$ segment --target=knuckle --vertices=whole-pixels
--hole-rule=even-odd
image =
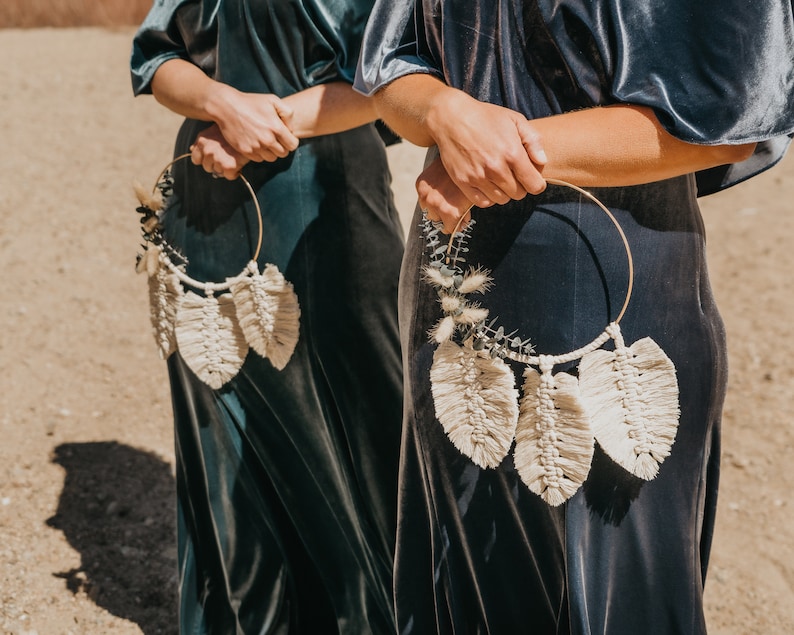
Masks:
[[[540,194],[546,190],[547,184],[545,180],[541,179],[536,182],[534,182],[529,190],[531,194],[536,195]]]

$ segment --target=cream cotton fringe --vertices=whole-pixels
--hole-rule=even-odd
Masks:
[[[479,267],[463,272],[456,262],[464,261],[465,241],[476,221],[471,220],[468,227],[450,238],[448,247],[440,244],[438,231],[425,217],[424,228],[427,244],[432,253],[430,263],[423,268],[423,279],[436,289],[444,315],[430,331],[430,338],[438,344],[429,373],[436,416],[454,446],[481,468],[496,468],[513,448],[514,465],[522,481],[548,504],[557,507],[575,494],[588,477],[596,441],[610,458],[632,474],[644,480],[652,480],[671,451],[677,432],[680,413],[676,368],[658,344],[646,337],[627,348],[618,323],[629,302],[633,277],[633,266],[629,246],[615,217],[593,196],[579,190],[598,204],[614,222],[623,239],[629,262],[629,289],[621,315],[598,337],[584,348],[559,356],[533,355],[529,344],[495,326],[496,319],[487,324],[488,311],[466,297],[472,293],[485,294],[493,283],[488,271]],[[525,365],[521,395],[516,388],[514,375],[505,358]],[[579,361],[578,377],[566,372],[553,373],[554,366]],[[610,340],[614,340],[614,351],[601,348]]]
[[[215,389],[220,388],[238,373],[250,348],[263,357],[268,358],[277,370],[283,369],[291,357],[299,337],[300,307],[292,286],[274,265],[268,264],[260,275],[256,262],[251,261],[243,273],[220,284],[198,283],[187,277],[165,254],[160,246],[149,245],[144,258],[159,262],[157,269],[144,268],[149,275],[150,315],[155,338],[164,359],[178,349],[188,367],[205,383]],[[183,285],[201,288],[206,295],[183,291]]]
[[[514,387],[514,379],[512,371],[503,360],[484,357],[472,349],[459,346],[449,340],[439,346],[434,355],[430,375],[436,415],[453,444],[480,467],[497,467],[508,453],[515,435],[518,416],[518,392]]]
[[[260,273],[256,260],[259,250],[241,273],[220,283],[200,282],[188,277],[183,266],[176,266],[170,258],[160,231],[159,216],[164,205],[164,198],[160,181],[152,194],[136,183],[135,191],[141,205],[143,234],[146,245],[136,267],[137,272],[145,272],[148,277],[151,323],[161,358],[165,359],[178,350],[187,365],[200,380],[214,389],[219,389],[238,374],[250,349],[268,359],[278,371],[284,368],[293,354],[299,335],[300,309],[294,290],[275,265],[268,263]],[[259,216],[261,245],[261,211],[250,184],[240,175],[252,196]],[[186,289],[191,288],[201,291],[202,295]],[[160,176],[165,178],[169,165]]]

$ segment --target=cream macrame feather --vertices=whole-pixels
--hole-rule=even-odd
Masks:
[[[579,365],[579,385],[590,416],[595,437],[602,449],[617,463],[636,476],[646,480],[652,479],[658,474],[659,466],[670,453],[677,431],[679,418],[678,387],[674,365],[661,348],[650,337],[639,340],[630,347],[625,346],[619,327],[615,324],[607,328],[615,341],[615,351],[599,349],[584,356]]]
[[[214,389],[220,388],[239,372],[250,348],[260,355],[269,359],[275,368],[283,370],[293,353],[299,337],[300,307],[292,285],[284,277],[275,265],[268,263],[260,274],[257,263],[262,243],[263,227],[261,209],[252,186],[243,175],[239,176],[251,195],[257,214],[259,233],[254,255],[244,271],[222,283],[202,282],[190,278],[185,272],[186,258],[167,243],[160,220],[173,184],[170,168],[176,161],[188,158],[188,153],[175,158],[163,171],[152,193],[136,182],[134,189],[140,205],[142,235],[146,243],[136,265],[136,271],[148,273],[150,317],[161,358],[166,358],[177,350],[199,379]],[[185,288],[200,290],[204,295],[186,292]],[[176,255],[180,265],[172,263],[170,255]]]
[[[509,452],[514,436],[518,415],[517,392],[513,373],[504,361],[498,358],[492,359],[487,353],[483,354],[450,341],[445,341],[439,345],[435,352],[430,373],[436,415],[448,436],[457,449],[480,467],[496,467]]]
[[[161,359],[167,359],[176,349],[176,339],[174,329],[177,308],[184,294],[182,286],[177,276],[167,268],[161,265],[160,259],[161,249],[157,246],[151,246],[146,251],[142,260],[143,270],[147,272],[148,280],[150,316],[153,332]]]
[[[249,348],[235,315],[235,308],[232,296],[228,294],[201,296],[192,292],[187,292],[180,303],[176,318],[175,330],[177,345],[181,356],[198,378],[214,389],[218,389],[236,375],[243,363]]]
[[[563,372],[552,374],[550,364],[546,365],[541,357],[542,374],[529,366],[525,369],[519,418],[516,430],[516,443],[514,451],[514,462],[520,477],[528,487],[550,505],[557,506],[569,499],[581,486],[589,472],[594,450],[594,440],[588,416],[581,401],[578,383],[575,377]]]
[[[470,266],[466,272],[461,265],[469,251],[465,243],[476,220],[471,218],[467,227],[453,234],[446,246],[440,244],[439,230],[424,216],[424,231],[430,257],[422,278],[436,289],[443,315],[428,334],[438,344],[429,373],[436,416],[455,447],[481,467],[497,467],[509,452],[514,439],[514,464],[522,481],[552,507],[561,505],[578,491],[589,474],[596,440],[608,456],[636,477],[653,480],[675,441],[679,418],[679,392],[674,364],[653,340],[645,337],[627,348],[618,325],[629,303],[633,281],[633,260],[626,236],[613,214],[588,192],[559,180],[558,185],[568,185],[596,203],[614,223],[626,248],[629,277],[628,290],[620,314],[598,337],[579,349],[555,356],[536,355],[531,345],[489,318],[489,311],[466,297],[473,293],[485,294],[493,283],[488,270]],[[513,373],[505,359],[525,365],[520,407]],[[578,377],[566,372],[552,373],[554,366],[578,362]],[[613,339],[614,351],[601,348]]]
[[[259,355],[269,358],[274,367],[280,370],[286,366],[295,348],[299,334],[300,307],[292,285],[284,277],[275,265],[268,264],[260,275],[256,263],[252,261],[249,265],[250,275],[238,278],[230,287],[236,310],[237,319],[248,343]]]

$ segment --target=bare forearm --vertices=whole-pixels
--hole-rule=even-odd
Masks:
[[[376,92],[372,98],[375,103],[379,116],[398,134],[416,145],[428,147],[438,143],[426,120],[428,113],[436,102],[445,92],[453,90],[432,75],[416,74],[399,78]]]
[[[623,104],[587,109],[529,121],[519,127],[535,130],[547,155],[546,165],[538,166],[544,178],[556,178],[587,186],[623,186],[650,182],[744,159],[752,152],[754,144],[705,146],[686,143],[674,137],[663,128],[651,108]],[[474,106],[466,104],[468,97],[428,75],[413,75],[397,79],[375,95],[379,113],[397,132],[418,145],[438,144],[444,156],[444,142],[449,149],[448,139],[460,136],[460,124],[465,112]],[[466,144],[472,148],[475,143],[492,145],[494,141],[491,136],[478,140],[470,135]],[[488,130],[489,122],[481,121],[482,130]]]
[[[706,146],[686,143],[674,137],[663,128],[650,108],[627,105],[585,109],[531,121],[532,126],[540,135],[549,160],[541,171],[544,178],[557,178],[583,186],[627,186],[656,181],[719,165],[741,161],[752,153],[755,144]]]
[[[188,118],[204,121],[217,121],[224,118],[226,109],[232,108],[228,98],[235,89],[210,78],[199,68],[190,62],[180,59],[165,61],[157,70],[152,81],[152,91],[158,102],[173,111]]]
[[[280,101],[292,109],[292,118],[289,123],[296,137],[305,138],[344,131],[369,123],[378,117],[373,101],[354,91],[351,85],[343,82],[334,82],[309,88],[284,98]],[[152,84],[153,93],[158,101],[173,111],[190,118],[221,123],[232,117],[240,93],[230,86],[217,82],[206,76],[198,67],[184,60],[170,60],[162,65],[155,74]]]
[[[373,100],[355,92],[349,84],[342,82],[334,82],[309,88],[284,98],[284,102],[290,106],[294,113],[292,124],[293,133],[299,138],[305,138],[345,131],[365,124],[375,120],[377,116]]]

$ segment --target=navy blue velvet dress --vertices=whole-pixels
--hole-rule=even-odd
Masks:
[[[258,264],[274,263],[294,287],[301,309],[299,343],[283,371],[250,350],[239,374],[217,391],[197,379],[177,351],[168,358],[175,426],[181,632],[193,634],[394,633],[392,566],[396,526],[396,486],[402,402],[402,380],[397,319],[397,284],[404,239],[394,204],[384,143],[374,124],[343,133],[304,140],[290,156],[272,163],[248,164],[243,172],[255,190],[264,218],[264,244]],[[326,81],[352,81],[369,2],[356,0],[304,2],[292,0],[188,0],[156,3],[135,37],[132,60],[135,93],[148,92],[152,75],[163,61],[177,57],[194,62],[212,77],[246,91],[286,95]],[[174,165],[175,191],[164,216],[165,237],[189,259],[187,273],[198,280],[221,281],[242,271],[255,249],[257,220],[249,195],[242,183],[213,178],[186,160]],[[185,153],[205,123],[186,120],[177,136],[175,154]]]
[[[480,468],[455,448],[436,418],[429,374],[436,345],[427,334],[442,315],[436,291],[423,280],[422,267],[430,261],[417,212],[401,274],[400,306],[406,389],[395,584],[398,630],[401,635],[456,634],[692,635],[706,632],[702,600],[715,514],[719,470],[720,416],[726,383],[725,335],[709,284],[703,227],[696,196],[740,180],[778,160],[794,127],[793,73],[794,41],[790,3],[716,3],[559,0],[472,2],[460,0],[421,0],[399,4],[382,0],[373,9],[355,85],[368,94],[400,76],[426,72],[484,101],[504,105],[533,118],[591,106],[625,102],[651,106],[671,133],[692,143],[764,142],[749,162],[640,186],[591,190],[614,214],[625,232],[635,259],[635,287],[621,326],[627,345],[650,336],[674,362],[680,391],[680,426],[671,452],[654,480],[641,480],[620,467],[597,445],[589,475],[574,496],[558,507],[549,506],[522,482],[510,454],[495,468]],[[570,189],[551,185],[543,195],[472,213],[476,223],[468,240],[467,264],[488,267],[495,282],[481,303],[505,330],[530,339],[540,353],[558,355],[586,345],[616,318],[626,294],[627,258],[615,228],[598,208]],[[520,387],[522,365],[510,361]],[[741,57],[732,54],[739,39],[744,47]],[[556,371],[576,373],[575,363]]]

